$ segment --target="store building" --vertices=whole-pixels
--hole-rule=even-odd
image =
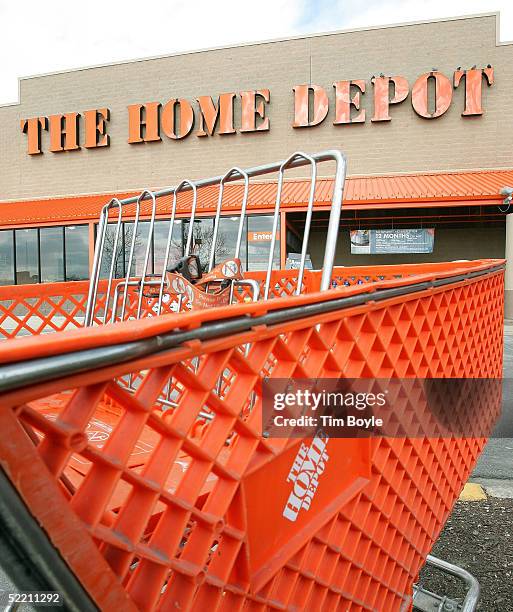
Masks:
[[[80,280],[89,276],[99,211],[112,196],[133,195],[148,187],[158,190],[186,178],[196,179],[218,174],[235,165],[245,167],[283,159],[296,150],[312,152],[336,148],[347,154],[348,168],[336,265],[359,265],[506,257],[513,261],[513,222],[500,189],[513,186],[511,139],[513,132],[513,44],[498,42],[498,14],[493,14],[333,33],[169,56],[20,79],[20,103],[0,107],[0,281],[1,285]],[[251,190],[243,260],[246,269],[262,268],[266,258],[274,199],[269,196],[269,183],[262,182]],[[304,225],[309,183],[306,170],[297,170],[286,184],[276,265],[285,265],[289,254],[295,252]],[[328,175],[319,184],[309,251],[314,268],[320,265],[331,181]],[[152,257],[156,262],[163,250],[169,209],[164,198],[159,202]],[[208,193],[199,202],[199,235],[210,235],[216,197]],[[513,317],[513,264],[507,266],[506,314]],[[221,228],[225,245],[234,240],[235,223],[226,217]],[[230,186],[234,199],[241,186]]]

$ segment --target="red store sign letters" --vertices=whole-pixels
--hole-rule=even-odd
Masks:
[[[369,121],[374,123],[392,120],[393,106],[402,103],[410,96],[412,108],[416,114],[425,119],[434,119],[443,115],[451,106],[454,89],[464,87],[465,91],[462,117],[483,115],[482,98],[483,83],[490,87],[494,82],[494,69],[490,64],[486,68],[456,69],[451,80],[437,69],[423,74],[410,86],[405,77],[380,75],[369,80],[370,84],[364,80],[347,80],[334,82],[331,94],[322,87],[311,83],[293,86],[294,107],[293,128],[308,128],[321,124],[331,112],[333,125],[365,123],[369,114],[362,104],[363,96],[370,93],[373,99],[373,111]],[[164,139],[181,140],[191,135],[198,137],[270,131],[269,107],[272,93],[267,89],[246,91],[220,94],[215,102],[210,96],[200,96],[192,103],[185,98],[171,99],[164,103],[156,101],[128,105],[128,144],[136,144],[160,141]],[[110,146],[110,139],[107,130],[111,112],[107,107],[83,111],[21,119],[20,126],[23,133],[27,134],[27,154],[34,155],[43,153],[42,135],[45,130],[49,133],[48,151],[55,153]]]

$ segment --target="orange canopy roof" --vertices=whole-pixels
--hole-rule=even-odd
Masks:
[[[500,189],[506,185],[513,186],[513,170],[486,170],[474,171],[353,177],[348,177],[345,185],[343,207],[348,210],[415,207],[501,204],[503,198],[499,194]],[[12,226],[42,223],[76,223],[98,219],[102,206],[113,196],[120,198],[136,195],[136,191],[112,194],[86,195],[0,203],[0,226]],[[270,210],[275,204],[276,186],[274,182],[253,182],[249,188],[248,208],[256,211]],[[306,206],[309,194],[309,181],[304,179],[285,180],[283,191],[282,204],[285,209]],[[213,213],[217,204],[218,186],[202,188],[198,192],[198,213]],[[244,187],[238,183],[226,184],[222,211],[235,211],[239,208]],[[316,191],[316,208],[330,204],[333,179],[318,179]],[[185,213],[190,209],[192,192],[184,192],[179,195],[177,211]],[[172,196],[158,198],[157,214],[162,215],[169,213],[172,201]],[[149,214],[149,205],[145,202],[143,214]]]

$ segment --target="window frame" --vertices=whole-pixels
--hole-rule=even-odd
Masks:
[[[12,286],[12,284],[16,284],[16,252],[15,233],[14,229],[7,229],[3,230],[0,230],[0,232],[7,233],[9,232],[11,235],[11,244],[12,248],[11,253],[12,256],[11,267],[12,276],[11,277],[13,282],[9,285],[10,284],[0,284],[0,286]]]
[[[10,232],[12,237],[12,257],[13,283],[0,285],[1,286],[21,286],[27,283],[19,283],[17,278],[18,274],[17,267],[18,262],[17,251],[17,247],[20,242],[19,236],[17,237],[17,233],[26,230],[36,230],[37,268],[37,282],[27,284],[50,284],[59,282],[75,282],[88,281],[90,277],[89,239],[90,223],[70,223],[72,224],[58,225],[20,226],[11,228],[0,229],[0,232]],[[62,236],[62,258],[63,280],[42,282],[42,254],[41,241],[42,235],[41,230],[54,229],[61,230]],[[67,236],[66,227],[84,228],[87,235],[87,243],[88,247],[87,254],[87,277],[79,280],[69,279],[68,274],[66,236]]]
[[[41,265],[40,242],[40,226],[35,227],[23,227],[13,228],[14,236],[13,244],[14,254],[14,261],[15,265],[14,272],[14,285],[41,284]],[[17,256],[17,239],[16,241],[17,232],[25,231],[28,230],[36,230],[36,245],[37,253],[36,257],[37,263],[37,277],[38,279],[36,283],[18,283]]]
[[[90,247],[89,242],[90,238],[89,233],[89,224],[85,223],[81,223],[77,224],[68,224],[62,226],[63,232],[63,256],[64,282],[82,282],[90,279],[90,266],[89,249]],[[67,262],[66,233],[66,229],[70,227],[79,228],[86,228],[87,238],[87,278],[77,280],[68,278]]]
[[[65,251],[66,253],[65,244],[65,225],[61,226],[52,226],[38,227],[38,254],[39,276],[39,284],[45,284],[59,282],[67,282],[66,266]],[[41,237],[42,233],[41,230],[45,230],[47,229],[61,229],[62,241],[62,273],[63,279],[58,281],[42,281],[41,251]]]

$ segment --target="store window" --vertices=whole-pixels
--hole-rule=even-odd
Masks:
[[[219,225],[218,236],[216,248],[215,261],[216,265],[229,258],[234,256],[236,247],[240,221],[240,217],[221,217]],[[241,244],[239,255],[243,268],[247,270],[247,220],[243,225]]]
[[[63,255],[64,245],[64,227],[49,227],[39,229],[39,237],[40,251],[42,255],[40,259],[41,263],[40,277],[42,282],[62,282],[65,280],[64,269],[64,259]]]
[[[248,228],[247,232],[248,240],[248,270],[267,270],[272,235],[273,217],[265,215],[248,217]],[[280,231],[278,226],[276,240],[273,258],[273,268],[280,268]]]
[[[243,225],[240,253],[241,264],[245,270],[267,270],[272,231],[273,215],[255,215],[247,218]],[[239,227],[240,218],[236,216],[230,217],[221,217],[215,251],[214,265],[234,256]],[[194,221],[191,253],[199,255],[203,270],[208,267],[213,237],[214,219],[202,217]],[[164,262],[169,230],[169,220],[155,221],[148,268],[148,273],[160,274]],[[134,222],[124,222],[120,231],[114,268],[114,278],[124,276],[128,263],[133,236]],[[176,219],[174,224],[168,262],[168,268],[183,257],[189,229],[189,221]],[[136,235],[132,268],[132,276],[141,276],[143,269],[149,230],[149,221],[140,221]],[[115,242],[116,224],[108,224],[103,255],[100,275],[104,278],[108,277]],[[272,267],[278,268],[280,264],[280,234],[278,228]]]
[[[89,278],[89,230],[88,226],[65,226],[65,265],[66,281],[72,281],[85,280]]]
[[[144,270],[144,266],[148,242],[148,238],[150,226],[150,222],[146,221],[137,223],[137,229],[134,242],[134,238],[135,224],[132,222],[124,223],[124,234],[125,270],[129,269],[128,268],[133,241],[134,243],[132,261],[130,276],[141,276],[145,273],[150,275],[153,271],[153,260],[152,249],[150,248],[147,270]]]
[[[121,225],[118,233],[116,224],[108,224],[105,235],[101,264],[100,273],[101,278],[108,278],[112,265],[112,270],[113,278],[119,278],[124,277],[125,272],[124,257],[124,235],[123,226]],[[113,259],[114,248],[116,252]]]
[[[89,229],[87,225],[78,226],[59,226],[10,230],[0,230],[0,285],[23,284],[30,284],[42,282],[56,282],[80,280],[85,280],[89,278]]]
[[[203,218],[199,219],[195,219],[194,224],[192,238],[192,243],[190,251],[190,254],[198,255],[201,263],[202,269],[205,270],[208,268],[209,261],[212,244],[214,221],[212,218]],[[187,243],[190,223],[187,221],[183,221],[183,244],[185,249]],[[216,252],[219,248],[217,245]]]
[[[16,257],[16,284],[30,284],[39,282],[39,252],[38,229],[33,228],[29,229],[23,229],[15,230],[15,241],[16,245],[15,249]]]
[[[14,232],[11,230],[0,231],[0,285],[9,285],[14,284]]]
[[[154,228],[154,272],[160,274],[163,268],[169,234],[169,221],[156,221]],[[167,268],[176,263],[182,256],[183,249],[182,244],[182,224],[181,220],[175,220],[172,233]]]
[[[113,270],[113,278],[124,277],[129,261],[134,229],[134,222],[124,222],[120,229],[118,239],[116,244],[116,230],[117,226],[115,223],[107,225],[101,268],[101,278],[107,278],[109,274],[113,251],[116,245],[116,255]],[[152,244],[150,250],[147,273],[161,273],[166,251],[169,228],[169,221],[156,221],[154,225]],[[137,234],[135,238],[134,253],[132,261],[132,276],[141,276],[144,266],[150,223],[146,221],[138,222]],[[183,254],[183,229],[181,220],[175,220],[170,250],[168,267],[179,260]]]

